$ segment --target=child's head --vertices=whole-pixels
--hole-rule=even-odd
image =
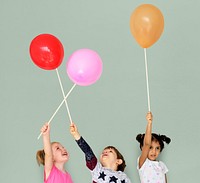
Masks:
[[[52,142],[51,145],[53,156],[53,160],[54,162],[63,163],[61,162],[66,163],[68,161],[69,157],[69,155],[66,149],[58,142]],[[41,165],[39,164],[45,165],[45,154],[44,150],[39,150],[36,155],[36,158],[39,165]]]
[[[107,146],[107,148],[106,146],[101,154],[100,159],[101,164],[106,167],[107,165],[112,166],[117,168],[112,168],[115,169],[117,170],[115,171],[121,171],[123,172],[126,166],[126,164],[123,156],[122,155],[115,147],[111,146]]]
[[[164,142],[168,144],[171,142],[171,139],[168,137],[167,136],[158,134],[152,133],[151,144],[148,156],[149,159],[154,160],[157,158],[160,153],[164,148]],[[138,134],[136,138],[136,139],[140,144],[140,149],[142,150],[144,139],[145,134]]]

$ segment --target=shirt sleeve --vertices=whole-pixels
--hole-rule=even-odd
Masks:
[[[76,140],[76,141],[78,145],[84,153],[85,154],[86,166],[91,170],[93,170],[97,164],[97,159],[91,148],[83,138],[82,136],[79,140]]]
[[[169,171],[166,165],[164,165],[166,164],[161,161],[160,162],[160,165],[164,174],[165,174]]]

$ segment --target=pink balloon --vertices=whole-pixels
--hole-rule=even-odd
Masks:
[[[69,77],[74,83],[82,86],[86,86],[90,85],[94,83],[100,78],[102,71],[102,62],[100,57],[95,51],[88,49],[81,49],[76,51],[69,57],[69,58],[66,65],[67,73]]]

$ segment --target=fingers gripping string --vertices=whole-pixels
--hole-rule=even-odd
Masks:
[[[148,74],[147,58],[146,48],[144,48],[145,63],[145,65],[146,77],[146,81],[147,93],[148,107],[148,111],[152,111],[150,109],[150,100],[149,87]]]

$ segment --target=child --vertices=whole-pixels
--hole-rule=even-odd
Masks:
[[[47,122],[41,129],[41,131],[43,136],[43,140],[44,150],[39,150],[36,155],[36,158],[39,165],[42,164],[44,165],[44,183],[73,183],[73,182],[69,173],[65,170],[64,166],[65,164],[69,159],[69,155],[67,151],[59,142],[55,142],[51,143],[50,140],[50,126]]]
[[[170,142],[172,140],[164,135],[160,135],[153,133],[152,132],[152,123],[153,117],[151,112],[148,112],[146,116],[147,123],[146,130],[145,134],[138,134],[136,138],[136,139],[140,144],[140,148],[142,151],[140,157],[138,158],[137,167],[139,174],[141,183],[167,183],[166,172],[167,174],[168,170],[165,164],[161,161],[157,161],[157,159],[159,155],[162,151],[164,147],[164,143],[165,141],[168,145]]]
[[[92,177],[92,183],[131,183],[131,182],[125,173],[123,172],[126,166],[125,161],[123,157],[120,153],[115,147],[111,146],[106,147],[103,151],[100,156],[100,163],[98,162],[96,157],[90,147],[79,133],[77,128],[75,124],[73,122],[70,126],[70,132],[76,141],[78,145],[85,154],[86,164],[86,166],[90,169]]]

